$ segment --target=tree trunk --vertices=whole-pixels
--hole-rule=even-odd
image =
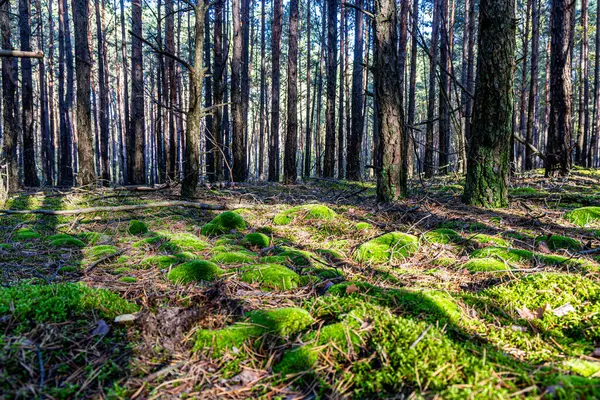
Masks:
[[[103,18],[100,13],[100,0],[95,1],[96,22],[98,54],[98,77],[99,99],[100,106],[99,111],[100,139],[101,177],[104,184],[108,184],[110,180],[109,140],[110,135],[109,118],[108,85],[108,76],[105,63],[106,59],[106,44],[104,38]]]
[[[289,36],[288,49],[287,90],[288,90],[287,113],[287,125],[285,147],[284,170],[284,184],[295,184],[297,177],[297,146],[298,126],[297,107],[298,93],[297,80],[298,70],[297,66],[298,58],[298,0],[290,0],[290,7]]]
[[[17,154],[18,130],[17,117],[15,114],[17,83],[17,72],[14,66],[14,58],[2,57],[2,88],[3,134],[3,152],[7,168],[7,186],[9,192],[17,192],[20,188],[18,159]],[[12,37],[9,17],[10,11],[10,2],[5,2],[0,4],[0,33],[2,36],[2,42],[1,44],[3,49],[12,49]]]
[[[539,7],[538,0],[531,0],[532,3],[531,8],[532,37],[531,50],[531,70],[527,118],[527,128],[525,138],[527,143],[535,146],[533,139],[537,134],[537,110],[539,57]],[[530,170],[534,168],[534,154],[530,146],[525,146],[525,161],[524,170]]]
[[[521,137],[526,137],[526,110],[528,109],[527,102],[527,72],[529,37],[530,15],[531,3],[537,0],[526,0],[527,4],[525,17],[524,32],[522,36],[522,42],[523,56],[521,62],[521,79],[519,107],[519,132]],[[523,145],[515,143],[518,149],[514,167],[517,168],[519,163],[522,159],[522,153]],[[516,151],[513,147],[511,155]]]
[[[272,35],[271,52],[272,66],[271,81],[272,85],[271,104],[271,132],[269,140],[269,166],[268,177],[269,181],[275,182],[279,181],[279,130],[280,108],[280,81],[281,77],[280,68],[281,46],[282,16],[282,0],[274,0],[273,6],[274,12],[272,28]]]
[[[21,97],[23,144],[23,174],[25,186],[39,186],[40,182],[37,173],[35,154],[34,119],[33,116],[34,112],[32,66],[30,58],[21,58]],[[20,45],[22,51],[31,51],[30,5],[29,0],[19,0],[19,21]]]
[[[439,145],[438,162],[440,175],[444,175],[448,173],[449,161],[450,135],[450,109],[449,105],[450,97],[450,87],[447,72],[441,71],[440,76],[439,107]],[[452,70],[449,66],[450,57],[449,53],[450,49],[448,11],[449,5],[447,0],[439,0],[440,46],[440,61],[441,69],[448,71]]]
[[[340,35],[340,68],[338,114],[338,144],[337,148],[338,168],[338,179],[344,179],[344,139],[345,134],[344,123],[344,100],[345,58],[347,30],[346,15],[346,8],[342,3],[341,7],[340,18],[340,26],[342,31]]]
[[[429,178],[433,176],[434,170],[434,150],[435,104],[436,76],[438,57],[439,19],[439,0],[433,0],[433,17],[431,38],[430,53],[429,90],[428,95],[427,118],[426,135],[424,168],[426,177]]]
[[[38,71],[39,85],[39,94],[40,98],[39,105],[40,133],[41,133],[42,169],[43,183],[48,186],[52,186],[54,177],[54,147],[50,130],[48,88],[47,84],[48,80],[46,72],[46,59],[41,59],[39,65]],[[43,25],[41,0],[37,0],[35,4],[38,17],[38,23],[37,27],[38,33],[38,48],[42,51],[45,47],[45,39]],[[51,9],[51,4],[48,5]]]
[[[571,68],[571,50],[570,46],[571,24],[574,3],[568,0],[554,0],[551,4],[551,19],[550,84],[550,115],[545,164],[546,176],[566,176],[571,168],[570,146],[572,133],[571,116],[571,82],[570,78]]]
[[[245,181],[248,177],[248,114],[249,106],[250,84],[249,67],[250,69],[250,48],[249,43],[250,35],[249,31],[250,25],[250,0],[241,0],[242,48],[241,90],[242,113],[243,117],[242,119],[243,125],[242,147],[241,152],[242,156],[241,173],[240,180]]]
[[[510,139],[512,135],[512,123],[513,103],[512,86],[514,81],[515,49],[516,37],[515,0],[482,0],[480,4],[477,77],[472,132],[470,139],[464,200],[468,204],[486,207],[504,207],[508,205],[508,194],[510,150]]]
[[[139,38],[142,37],[142,5],[141,0],[132,0],[132,30],[133,34],[131,40],[131,67],[132,81],[130,135],[130,147],[128,147],[130,164],[130,178],[129,182],[132,184],[144,184],[146,180],[145,175],[145,129],[144,103],[144,84],[143,65],[142,42]]]
[[[123,172],[123,179],[125,182],[129,182],[129,154],[127,153],[129,146],[130,132],[130,110],[129,87],[129,75],[127,49],[127,40],[125,26],[125,15],[124,0],[120,0],[120,4],[121,44],[122,69],[123,77],[123,86],[124,130],[124,136],[121,145],[121,160],[126,162],[122,164]]]
[[[592,168],[596,167],[597,142],[598,134],[600,130],[600,120],[599,116],[600,110],[600,58],[598,55],[598,49],[600,49],[600,29],[597,28],[600,26],[600,1],[597,1],[596,18],[596,31],[595,42],[596,54],[594,68],[594,120],[594,125],[592,128],[592,135],[589,143],[587,158],[588,156],[587,165]]]
[[[241,21],[240,1],[246,0],[232,0],[233,32],[233,52],[231,64],[231,92],[232,126],[233,178],[234,181],[243,181],[245,177],[245,161],[244,138],[245,127],[244,114],[244,106],[242,100],[242,92],[241,81],[242,77],[243,29]]]
[[[305,148],[304,153],[303,178],[309,178],[311,174],[311,168],[312,134],[311,127],[313,122],[310,114],[311,94],[311,49],[312,45],[311,40],[311,2],[307,0],[306,7],[307,44],[306,76],[306,125]]]
[[[75,38],[76,66],[77,88],[77,127],[79,166],[78,175],[78,181],[80,185],[87,185],[92,184],[95,180],[93,137],[91,122],[91,106],[90,102],[91,84],[91,60],[89,42],[89,4],[88,0],[74,0],[73,5],[73,14]]]
[[[583,93],[580,93],[579,116],[579,126],[577,139],[576,158],[579,165],[583,166],[587,166],[587,148],[589,140],[589,80],[588,57],[588,0],[582,0],[581,22],[582,30],[580,60],[580,89]],[[600,54],[599,49],[595,53]]]
[[[195,7],[195,29],[194,42],[196,46],[194,54],[192,70],[189,71],[190,87],[190,94],[187,117],[187,123],[185,135],[185,157],[183,165],[183,170],[184,176],[181,191],[181,197],[186,198],[193,197],[196,191],[199,177],[199,161],[200,155],[199,151],[200,143],[201,122],[203,115],[202,100],[202,90],[205,72],[203,64],[203,60],[204,54],[203,50],[204,30],[204,16],[206,12],[206,5],[203,0],[197,0]]]
[[[213,83],[213,103],[217,106],[224,103],[224,74],[225,64],[223,58],[223,43],[222,39],[223,35],[222,29],[223,21],[223,13],[224,1],[219,1],[215,3],[214,10],[213,43],[213,54],[214,58],[213,63],[212,75]],[[223,107],[217,107],[214,111],[213,118],[212,133],[212,139],[215,144],[214,155],[214,164],[212,168],[213,174],[208,176],[210,181],[214,182],[223,180],[223,131],[222,127],[223,115]]]
[[[351,105],[352,123],[352,128],[351,141],[348,145],[348,154],[347,179],[351,181],[358,181],[361,177],[361,155],[364,127],[364,115],[363,110],[364,106],[363,93],[363,82],[364,68],[363,64],[364,42],[364,17],[362,12],[357,9],[354,13],[355,21],[354,46],[352,85],[352,101]],[[358,8],[363,8],[363,0],[357,0],[356,4]]]
[[[399,61],[397,43],[398,37],[396,4],[394,0],[375,0],[375,63],[374,67],[375,95],[379,122],[377,151],[380,162],[377,168],[377,199],[381,202],[391,202],[405,195],[407,180],[402,158],[404,130],[401,89],[399,80],[388,77],[399,77]]]
[[[61,186],[73,186],[73,146],[70,113],[72,102],[72,97],[70,93],[68,78],[69,79],[70,62],[72,58],[70,39],[70,33],[68,27],[68,6],[66,0],[58,0],[59,16],[59,70],[58,75],[59,85],[58,89],[59,111],[59,125],[60,137],[59,144],[60,152],[59,159],[58,184]]]
[[[204,43],[203,47],[204,55],[204,64],[206,69],[205,82],[204,81],[205,89],[204,94],[205,98],[204,103],[204,107],[208,109],[213,105],[213,88],[211,76],[212,76],[211,50],[210,43],[210,19],[208,11],[204,17]],[[214,176],[214,169],[215,165],[214,161],[216,148],[215,144],[214,137],[211,131],[213,127],[213,113],[207,115],[204,126],[205,140],[205,156],[206,174],[210,177]]]
[[[265,143],[266,115],[265,111],[266,93],[265,72],[266,74],[265,53],[265,39],[266,35],[265,12],[265,0],[261,0],[261,35],[260,44],[261,48],[260,69],[260,87],[259,131],[259,148],[257,164],[258,162],[258,177],[260,181],[264,180],[264,165]]]
[[[166,145],[167,165],[167,175],[169,180],[176,180],[177,150],[176,127],[175,113],[174,110],[177,104],[177,100],[175,66],[174,60],[170,58],[165,58],[165,82],[163,86],[164,95],[168,97],[168,102],[169,109],[167,113],[168,117],[168,148]],[[175,16],[173,0],[165,0],[165,51],[170,54],[175,54],[175,44],[174,39],[175,31],[174,14]]]
[[[416,131],[413,129],[415,121],[416,98],[416,93],[417,59],[418,44],[416,32],[418,25],[419,0],[413,0],[412,17],[411,32],[412,30],[411,47],[411,53],[408,102],[407,129],[406,134],[407,138],[406,151],[406,161],[407,175],[410,179],[413,175],[415,144],[414,136]]]
[[[325,138],[325,151],[323,169],[323,176],[329,178],[333,178],[335,170],[335,153],[336,141],[335,118],[337,71],[337,0],[327,0],[327,56],[326,60],[327,70],[326,74],[327,78],[326,93],[327,100],[326,109]]]

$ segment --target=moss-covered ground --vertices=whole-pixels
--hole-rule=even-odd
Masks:
[[[226,211],[206,211],[190,208],[164,208],[128,213],[102,213],[67,216],[0,215],[0,393],[7,398],[370,398],[441,398],[445,399],[548,398],[571,399],[600,398],[600,207],[600,175],[595,171],[577,170],[566,180],[547,180],[534,174],[516,177],[510,190],[510,208],[490,211],[461,204],[462,181],[438,178],[414,185],[410,198],[389,206],[376,205],[373,184],[316,180],[292,187],[270,184],[198,192],[199,201],[228,206]],[[4,209],[73,209],[161,201],[178,193],[102,189],[94,190],[25,192],[10,198]]]

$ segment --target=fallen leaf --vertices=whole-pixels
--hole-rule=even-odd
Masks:
[[[600,358],[600,348],[596,347],[590,356],[594,358]]]
[[[528,320],[533,320],[537,317],[531,312],[533,311],[529,310],[525,305],[522,309],[517,309],[517,312],[521,318]]]
[[[351,294],[360,291],[358,287],[354,284],[352,284],[346,287],[346,294]]]
[[[555,316],[560,317],[564,316],[572,312],[575,312],[575,308],[569,303],[567,303],[553,310],[552,311],[552,312]]]
[[[97,336],[103,336],[107,334],[110,330],[110,328],[104,320],[99,320],[97,323],[96,328],[93,330],[92,335]]]
[[[130,323],[134,322],[137,318],[137,316],[133,314],[126,314],[115,317],[114,323]]]
[[[535,316],[539,319],[543,319],[543,317],[545,314],[547,312],[551,310],[551,307],[547,302],[544,306],[540,307],[537,308],[536,313],[537,315]]]
[[[536,251],[543,254],[547,254],[551,253],[551,251],[548,246],[545,242],[539,242],[536,247]]]
[[[516,332],[526,332],[527,330],[527,328],[522,326],[512,325],[511,329]]]

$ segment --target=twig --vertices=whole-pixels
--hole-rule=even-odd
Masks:
[[[124,250],[120,250],[115,253],[107,255],[94,262],[86,269],[84,273],[86,274],[90,272],[99,265],[104,262],[112,258],[119,256],[124,253]]]
[[[431,329],[432,325],[431,324],[427,326],[427,327],[419,336],[409,347],[409,349],[413,349],[425,336],[430,329]]]
[[[101,212],[123,212],[166,207],[187,207],[205,210],[223,210],[227,208],[223,205],[216,205],[184,201],[169,201],[165,202],[161,202],[135,205],[113,206],[105,206],[79,209],[65,210],[52,210],[48,209],[26,210],[14,210],[10,209],[4,210],[0,210],[0,214],[32,214],[55,215],[74,215]]]

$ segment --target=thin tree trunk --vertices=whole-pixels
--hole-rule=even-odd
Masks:
[[[449,105],[450,97],[450,88],[448,76],[445,72],[441,71],[440,76],[439,107],[439,148],[438,159],[439,171],[441,175],[447,174],[449,165],[450,131],[450,109]],[[448,0],[439,0],[440,45],[440,64],[442,69],[446,71],[450,71],[449,65],[450,57],[449,51],[450,51],[448,11]]]
[[[351,181],[358,181],[361,177],[361,150],[363,138],[364,126],[364,109],[363,84],[364,68],[363,64],[364,44],[364,20],[363,13],[357,9],[354,14],[355,20],[354,47],[352,84],[352,102],[351,106],[352,122],[352,128],[351,141],[348,146],[348,159],[347,178]],[[363,9],[363,0],[357,0],[356,4],[358,8]]]
[[[120,9],[121,13],[120,17],[121,29],[121,54],[122,62],[123,84],[124,129],[124,135],[121,146],[121,160],[126,162],[122,164],[123,172],[123,178],[125,182],[129,182],[129,158],[128,149],[131,144],[129,143],[130,135],[130,114],[129,75],[127,49],[127,40],[125,26],[125,15],[124,0],[120,0]]]
[[[129,135],[130,135],[128,153],[130,162],[129,164],[130,168],[129,183],[134,184],[144,184],[146,180],[145,173],[145,127],[144,104],[144,84],[143,65],[142,42],[139,38],[142,37],[142,5],[141,0],[132,0],[132,17],[131,60],[132,87],[131,102],[131,117]]]
[[[103,18],[100,13],[100,0],[95,0],[96,21],[98,56],[98,77],[99,99],[100,106],[99,110],[100,140],[101,178],[104,184],[110,183],[109,136],[110,138],[109,115],[108,90],[108,76],[105,63],[106,59],[106,44],[104,38]]]
[[[596,157],[598,144],[597,143],[598,134],[600,130],[600,120],[599,116],[600,110],[600,59],[599,55],[600,43],[600,24],[600,1],[597,1],[596,18],[596,31],[595,42],[596,54],[594,68],[594,120],[594,125],[592,128],[592,135],[591,137],[587,155],[588,159],[587,165],[592,168],[596,166]]]
[[[242,57],[241,80],[241,96],[242,110],[243,136],[241,153],[242,155],[242,166],[240,180],[246,181],[248,177],[248,138],[249,134],[248,129],[248,118],[250,87],[250,78],[249,74],[250,62],[250,47],[249,43],[250,37],[250,0],[241,0],[241,6]]]
[[[204,93],[205,99],[205,108],[210,108],[213,104],[213,88],[211,76],[212,74],[211,51],[210,42],[210,20],[208,12],[204,16],[205,19],[204,24],[204,62],[206,70],[205,83],[204,81],[205,89]],[[214,165],[215,151],[215,147],[214,137],[211,132],[213,125],[213,115],[212,113],[206,116],[204,133],[205,134],[206,174],[211,178],[214,174],[215,164]]]
[[[219,1],[215,3],[214,10],[213,43],[213,50],[214,60],[212,72],[213,86],[213,103],[216,105],[223,104],[224,100],[224,75],[225,63],[223,59],[223,34],[222,30],[224,1]],[[213,182],[223,180],[223,130],[222,126],[223,116],[223,107],[217,107],[213,115],[212,138],[215,144],[214,160],[214,164],[212,168],[213,174],[209,176],[209,180]]]
[[[326,75],[327,79],[326,94],[327,99],[326,110],[325,137],[325,152],[323,168],[323,176],[329,178],[333,178],[335,170],[335,154],[336,141],[335,118],[337,71],[337,7],[338,3],[337,0],[327,0],[327,56],[326,60],[327,70]]]
[[[243,52],[242,48],[243,44],[243,29],[241,19],[240,1],[244,2],[246,0],[232,0],[232,6],[233,28],[233,52],[231,64],[231,92],[232,126],[233,178],[234,181],[243,181],[245,178],[245,163],[244,138],[245,129],[244,112],[244,106],[242,98],[242,86]]]
[[[265,57],[265,39],[266,35],[265,12],[265,0],[261,0],[261,43],[260,74],[260,94],[259,125],[259,148],[257,164],[258,162],[258,176],[260,181],[264,180],[264,165],[265,143],[266,115],[265,111],[266,93],[265,72],[266,74]]]
[[[344,139],[345,135],[344,122],[344,78],[345,72],[344,59],[346,48],[347,27],[346,18],[346,10],[344,4],[341,5],[340,20],[341,31],[340,40],[340,78],[339,91],[338,114],[338,147],[337,151],[338,157],[338,179],[344,179]]]
[[[298,62],[298,29],[299,9],[298,0],[290,0],[290,12],[289,29],[287,83],[288,98],[287,105],[287,125],[285,147],[284,170],[284,184],[295,184],[297,177],[297,154],[298,132],[298,112],[297,108],[298,93],[297,80],[298,70],[297,66]]]
[[[527,128],[525,138],[527,143],[534,145],[533,139],[537,134],[537,109],[539,57],[539,7],[538,0],[531,0],[532,4],[531,9],[532,36],[531,51],[531,65],[527,123]],[[529,170],[533,169],[534,157],[535,155],[530,146],[525,146],[525,162],[524,169]]]
[[[521,63],[521,81],[519,107],[519,132],[521,137],[526,137],[527,132],[526,110],[528,109],[527,102],[527,78],[529,35],[531,3],[537,0],[526,0],[527,4],[525,17],[524,32],[522,36],[522,43],[523,55]],[[514,160],[516,169],[522,158],[522,151],[524,146],[520,144],[514,143],[518,149],[516,158]],[[515,150],[513,149],[513,155]]]
[[[50,133],[49,108],[47,85],[48,80],[46,74],[46,59],[41,59],[39,65],[38,71],[39,83],[39,94],[40,98],[39,105],[40,133],[41,133],[42,169],[43,183],[51,187],[53,183],[53,173],[54,147]],[[38,18],[38,48],[43,51],[45,47],[45,39],[43,25],[41,0],[35,1]]]
[[[411,44],[411,60],[409,84],[408,106],[407,125],[407,135],[408,141],[406,149],[406,157],[407,175],[409,178],[413,176],[413,174],[415,143],[414,137],[416,131],[413,129],[415,121],[416,97],[416,91],[417,61],[417,37],[416,33],[418,25],[419,0],[413,0],[412,17],[412,22],[411,29],[412,33]]]
[[[588,56],[588,0],[582,0],[581,22],[582,30],[580,60],[580,89],[583,93],[580,93],[579,116],[579,124],[576,154],[576,159],[579,165],[586,166],[587,160],[587,149],[589,138],[589,79]],[[597,48],[596,54],[600,53]]]
[[[434,128],[435,104],[436,76],[438,56],[439,20],[439,7],[438,0],[433,0],[433,16],[430,53],[429,90],[428,95],[427,118],[426,135],[424,168],[426,177],[429,178],[433,176],[434,170]]]
[[[304,153],[303,178],[309,178],[311,174],[311,166],[312,162],[311,158],[312,144],[312,120],[310,111],[311,99],[311,49],[312,45],[311,40],[311,4],[310,0],[307,0],[306,7],[307,44],[306,76],[306,124],[305,147]]]
[[[169,180],[175,180],[176,177],[177,153],[176,125],[174,108],[177,106],[176,80],[174,59],[168,58],[165,59],[166,76],[163,88],[164,95],[168,97],[168,142],[167,161],[167,175]],[[165,51],[170,54],[175,54],[174,33],[175,35],[174,11],[173,0],[165,0]]]
[[[269,181],[275,182],[279,181],[279,130],[280,108],[280,81],[281,77],[280,68],[281,46],[282,16],[282,0],[274,0],[273,6],[274,12],[272,30],[271,54],[272,64],[271,82],[272,86],[271,103],[271,131],[269,141],[269,166],[268,177]]]

